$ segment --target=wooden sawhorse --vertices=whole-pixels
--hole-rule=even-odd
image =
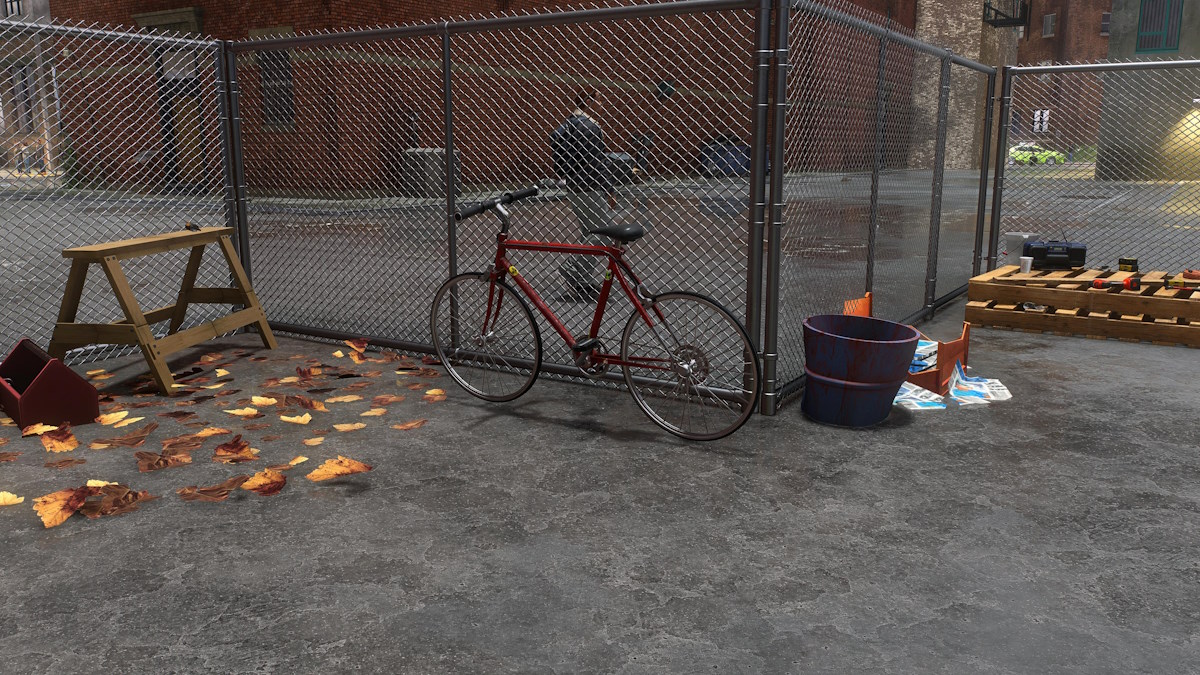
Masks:
[[[255,324],[265,347],[275,349],[277,344],[258,299],[240,262],[231,240],[233,228],[204,228],[68,249],[61,252],[72,264],[58,318],[48,352],[52,357],[62,359],[69,348],[92,344],[126,344],[139,346],[150,367],[152,377],[164,395],[172,394],[173,377],[164,357],[248,325]],[[176,303],[146,312],[142,311],[119,264],[122,260],[191,247],[191,252]],[[125,316],[122,320],[99,324],[75,322],[88,269],[91,263],[98,263],[105,272]],[[219,244],[235,284],[233,288],[196,288],[195,284],[202,260],[205,246],[211,243]],[[180,332],[189,304],[218,304],[243,305],[244,309]],[[151,325],[170,319],[168,334],[157,339],[151,330]]]

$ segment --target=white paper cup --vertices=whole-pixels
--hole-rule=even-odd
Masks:
[[[1028,256],[1019,256],[1020,272],[1023,274],[1027,274],[1031,272],[1032,268],[1033,258]]]

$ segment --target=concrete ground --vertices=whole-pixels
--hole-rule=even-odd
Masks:
[[[711,444],[687,444],[652,427],[624,393],[545,380],[514,404],[489,404],[469,397],[445,377],[393,376],[393,365],[353,364],[332,357],[333,345],[287,339],[256,363],[252,335],[206,345],[174,364],[186,371],[206,352],[222,352],[236,393],[184,408],[156,397],[116,399],[125,403],[158,403],[134,411],[161,424],[142,449],[158,451],[161,438],[192,431],[181,424],[207,422],[246,434],[264,460],[234,467],[209,461],[215,437],[185,466],[139,474],[129,448],[48,454],[37,440],[0,428],[17,460],[0,464],[0,488],[27,497],[26,504],[0,508],[0,649],[3,672],[372,672],[1185,673],[1200,670],[1200,461],[1195,383],[1200,379],[1200,361],[1193,350],[979,329],[970,351],[976,374],[1002,378],[1016,399],[987,406],[916,413],[897,411],[879,428],[856,431],[810,424],[794,403],[774,418],[756,418],[731,438]],[[335,404],[303,428],[264,416],[260,431],[223,412],[242,395],[300,390],[262,384],[269,377],[288,377],[310,357],[352,371],[383,370],[379,377],[337,379],[326,372],[310,388],[338,388],[366,381],[363,401]],[[78,516],[45,530],[30,507],[33,498],[91,478],[119,481],[162,497],[133,513],[92,521]],[[183,503],[174,491],[185,485],[207,485],[300,454],[310,456],[275,497],[240,491],[223,503]],[[375,465],[371,473],[313,484],[301,475],[338,453]],[[308,448],[299,441],[332,424],[362,420],[368,425]],[[129,359],[102,363],[118,386],[144,372],[144,365]],[[935,336],[952,337],[963,310],[956,305],[925,328]],[[382,393],[406,394],[381,417],[358,417]],[[75,430],[82,444],[128,431],[90,424]],[[427,403],[406,384],[445,388],[447,401]],[[53,470],[42,463],[67,457],[87,459],[83,466]],[[396,432],[391,424],[428,417],[420,429]],[[161,411],[197,411],[191,421],[159,417]]]

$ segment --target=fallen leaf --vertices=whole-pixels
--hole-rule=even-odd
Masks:
[[[72,451],[78,447],[80,443],[72,432],[70,423],[65,423],[60,427],[53,431],[49,431],[41,435],[40,440],[47,451],[56,453]]]
[[[367,339],[359,338],[361,339],[345,340],[344,343],[356,352],[363,353],[369,344]]]
[[[333,356],[336,358],[344,358],[344,354],[341,350],[337,350],[333,352]]]
[[[403,402],[406,398],[404,395],[385,394],[377,396],[372,399],[372,404],[375,406],[386,406],[395,403]]]
[[[238,435],[229,441],[216,447],[214,451],[213,460],[220,463],[234,464],[258,459],[257,455],[259,451],[250,447],[248,442],[242,440],[241,435]]]
[[[251,397],[252,404],[258,406],[268,406],[277,404],[277,399],[269,397],[255,395]]]
[[[15,421],[8,417],[3,417],[5,418],[0,418],[0,425],[7,426],[11,427],[16,425]]]
[[[323,436],[317,437],[305,439],[302,441],[304,445],[311,447],[319,446],[324,440]]]
[[[224,377],[229,375],[229,371],[225,369],[221,368],[217,368],[214,372],[217,377]]]
[[[157,499],[157,496],[150,495],[148,491],[135,491],[126,486],[113,483],[99,487],[99,494],[88,498],[83,505],[79,508],[79,512],[90,519],[115,515],[121,515],[138,509],[141,502]]]
[[[94,488],[84,486],[77,488],[71,488],[60,490],[34,499],[34,509],[42,520],[45,528],[56,527],[64,522],[82,506],[88,497],[99,493],[99,488]]]
[[[50,431],[54,431],[59,427],[39,423],[22,428],[22,436],[25,437],[32,435],[40,435]]]
[[[177,490],[177,494],[185,501],[220,502],[226,500],[230,493],[251,478],[249,475],[238,475],[216,485],[203,487],[189,486]]]
[[[356,364],[361,364],[367,362],[368,359],[361,352],[355,351],[351,351],[348,355],[352,362]]]
[[[65,468],[73,466],[85,464],[87,460],[79,459],[65,459],[46,463],[43,465],[47,468],[58,469]]]
[[[357,395],[346,395],[329,398],[325,400],[325,403],[340,403],[353,402],[362,400],[362,397]]]
[[[257,356],[255,357],[251,357],[249,360],[252,362],[261,362],[268,361],[270,357],[261,356]]]
[[[102,373],[89,376],[91,380],[97,381],[101,381],[113,378],[113,374],[101,372]]]
[[[422,363],[428,365],[439,365],[441,363],[435,355],[430,354],[426,354],[421,357]]]
[[[127,410],[121,410],[119,411],[101,415],[94,421],[106,426],[114,424],[126,418],[129,413]]]
[[[118,484],[114,482],[100,480],[96,479],[91,479],[86,482],[86,486],[96,488],[112,485]]]
[[[19,497],[12,493],[4,491],[0,491],[0,507],[20,504],[24,502],[24,497]]]
[[[286,485],[286,477],[278,470],[269,468],[257,473],[241,485],[242,489],[252,491],[264,496],[268,496],[276,494]]]
[[[223,353],[207,353],[198,360],[200,364],[210,365],[218,362],[224,358]]]
[[[192,463],[191,450],[181,449],[177,446],[170,449],[165,449],[161,454],[147,451],[140,451],[135,453],[135,457],[138,461],[138,470],[143,473]]]
[[[392,425],[393,429],[405,431],[419,428],[427,423],[428,419],[420,419],[400,424]]]
[[[316,469],[308,474],[305,478],[315,482],[327,480],[343,476],[366,472],[372,470],[371,466],[340,455],[335,459],[329,459]]]
[[[128,426],[145,419],[144,417],[135,417],[131,418],[127,418],[113,425],[113,428],[122,428]]]
[[[261,438],[261,441],[265,443],[269,442],[273,442],[278,440],[282,438],[282,435],[266,435]]]
[[[0,438],[0,446],[6,445],[9,441],[9,439],[7,438]]]
[[[219,389],[223,387],[230,382],[219,382],[212,385],[203,386],[202,388],[206,390],[212,390]],[[224,392],[220,395],[229,395],[237,392],[233,391],[227,391],[229,392]]]
[[[382,375],[382,371],[378,370],[372,370],[374,371],[369,371],[361,373],[361,376],[367,378],[374,378],[378,377]]]
[[[256,419],[264,416],[256,409],[251,407],[245,407],[247,408],[233,409],[229,409],[222,411],[229,414],[246,419]]]
[[[322,402],[314,400],[304,396],[296,395],[287,395],[284,400],[285,406],[298,406],[305,409],[317,411],[327,412],[328,410]]]
[[[342,387],[342,390],[347,392],[354,391],[359,391],[368,387],[372,384],[366,381],[362,381],[348,386]]]
[[[441,376],[441,373],[435,369],[431,368],[422,368],[417,371],[416,375],[419,377],[432,378],[436,378]]]
[[[445,395],[445,390],[434,388],[436,389],[432,389],[425,391],[426,395],[430,395],[434,396]]]
[[[311,421],[312,417],[310,413],[304,413],[303,415],[295,416],[280,415],[280,419],[285,422],[302,425],[306,425]]]
[[[89,446],[92,449],[108,449],[116,447],[140,447],[146,440],[149,434],[159,427],[157,423],[152,422],[123,436],[106,439],[98,439],[91,442]]]
[[[342,432],[347,432],[357,430],[364,428],[366,425],[362,423],[352,423],[348,424],[334,424],[333,426],[337,431]]]
[[[421,383],[413,383],[406,385],[406,388],[413,391],[419,391],[425,387],[425,385]]]
[[[11,451],[9,452],[0,452],[0,462],[12,462],[16,460],[23,452],[17,451]]]
[[[104,369],[96,369],[92,370],[86,371],[86,375],[91,376],[108,372]]]
[[[387,408],[374,408],[360,414],[360,416],[365,417],[372,417],[385,415],[387,412]]]
[[[432,403],[433,402],[438,402],[445,401],[447,397],[445,394],[434,395],[432,394],[427,394],[422,397],[424,401]]]

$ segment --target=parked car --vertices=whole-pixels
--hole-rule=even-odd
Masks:
[[[1027,144],[1011,147],[1009,153],[1009,164],[1027,164],[1034,165],[1039,164],[1054,165],[1066,162],[1067,158],[1064,153],[1044,148],[1040,146]]]

